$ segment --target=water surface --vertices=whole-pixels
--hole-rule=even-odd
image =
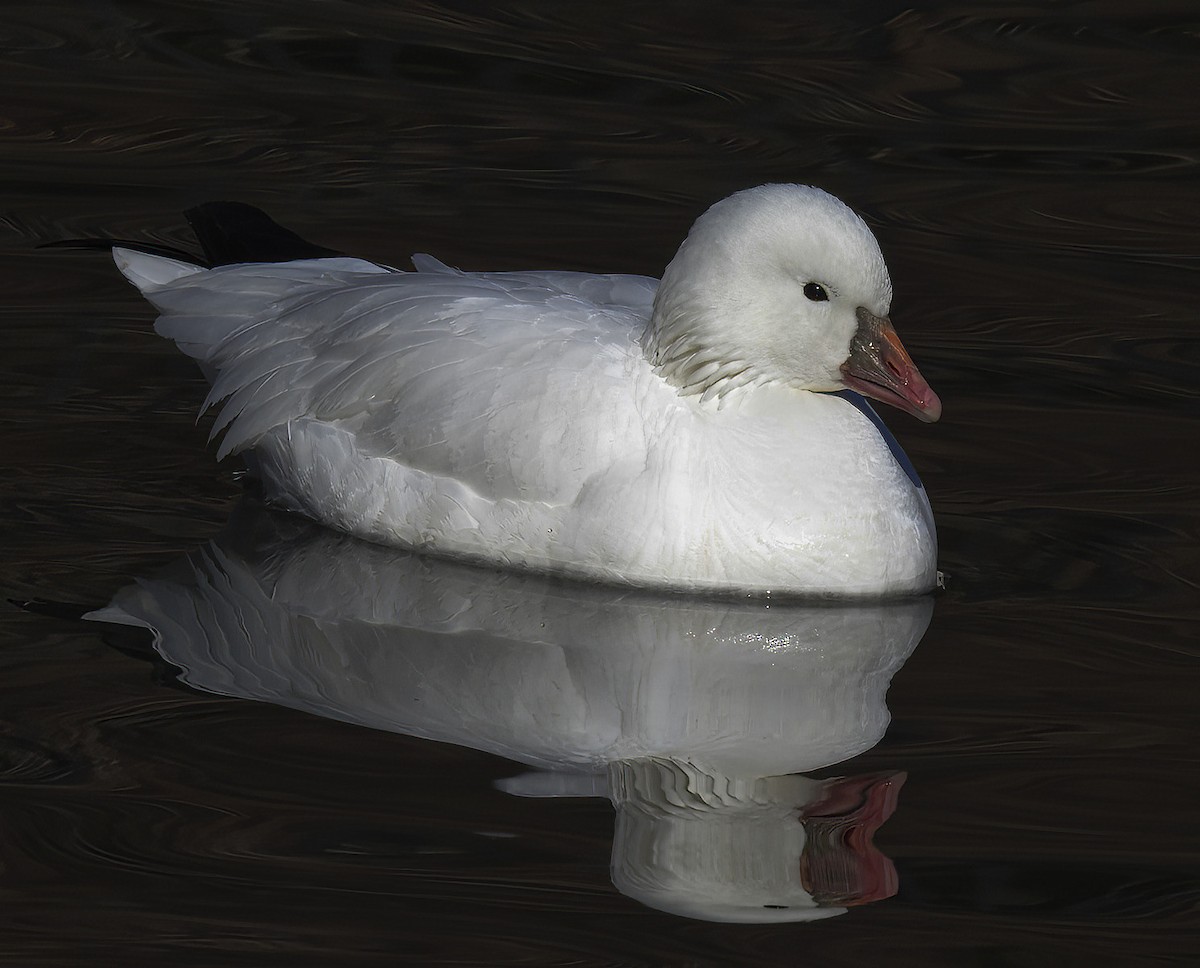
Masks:
[[[837,764],[787,768],[808,778],[905,776],[873,843],[894,869],[895,892],[811,923],[735,925],[668,914],[632,897],[610,867],[622,820],[619,796],[515,796],[531,764],[487,746],[361,726],[278,703],[182,688],[169,666],[146,660],[144,643],[56,613],[4,610],[0,638],[0,889],[5,913],[0,960],[17,965],[138,964],[827,965],[1188,965],[1197,947],[1195,688],[1200,530],[1195,469],[1200,351],[1194,332],[1198,34],[1189,5],[936,5],[853,3],[840,8],[664,4],[623,17],[602,6],[411,5],[125,2],[9,10],[1,59],[4,257],[4,594],[91,608],[207,546],[243,499],[235,461],[217,465],[194,413],[205,392],[193,365],[152,334],[148,309],[103,257],[34,249],[61,236],[106,235],[190,245],[181,210],[207,198],[255,203],[317,242],[396,265],[419,249],[466,268],[561,267],[659,274],[693,218],[713,199],[764,180],[811,181],[848,200],[877,230],[896,288],[892,319],[946,407],[937,426],[884,414],[923,478],[935,508],[948,587],[919,646],[889,673],[891,726],[876,746]]]

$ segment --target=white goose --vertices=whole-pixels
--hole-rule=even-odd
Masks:
[[[805,185],[768,185],[736,193],[700,216],[659,282],[648,277],[557,272],[463,273],[419,255],[412,273],[344,257],[203,267],[122,247],[114,248],[116,264],[162,314],[155,329],[199,361],[213,382],[206,406],[223,401],[214,432],[226,431],[219,454],[244,453],[270,499],[369,540],[509,567],[636,585],[835,596],[920,594],[936,584],[936,537],[926,493],[897,445],[857,391],[935,421],[941,404],[911,362],[887,318],[892,286],[876,241],[862,220],[832,195]]]

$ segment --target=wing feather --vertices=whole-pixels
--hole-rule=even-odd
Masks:
[[[204,407],[220,406],[214,434],[224,433],[219,456],[250,449],[273,429],[305,418],[353,425],[360,445],[375,454],[459,479],[483,493],[526,497],[531,489],[552,498],[579,487],[588,474],[589,443],[579,440],[578,414],[590,406],[614,407],[598,398],[628,392],[626,376],[658,282],[644,277],[561,272],[463,273],[427,257],[414,257],[419,272],[400,272],[345,258],[215,268],[184,273],[174,266],[144,265],[157,257],[137,254],[140,277],[166,280],[143,290],[162,313],[155,328],[216,375]],[[529,467],[541,468],[541,480],[522,478]],[[559,456],[547,462],[547,447]]]

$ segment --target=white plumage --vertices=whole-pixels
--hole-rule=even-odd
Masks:
[[[926,494],[898,462],[893,441],[853,402],[830,392],[864,385],[846,375],[866,318],[884,324],[892,291],[878,247],[863,222],[834,197],[805,186],[763,186],[719,202],[698,221],[660,284],[649,277],[558,272],[462,273],[419,255],[415,272],[400,272],[349,257],[201,268],[161,257],[116,248],[116,263],[162,313],[156,330],[199,361],[213,382],[207,405],[222,403],[214,432],[225,431],[219,454],[244,453],[272,498],[327,523],[371,540],[514,567],[639,585],[830,595],[878,595],[927,591],[935,584],[936,542]],[[936,417],[937,401],[913,368],[914,390],[899,388],[907,410]],[[814,301],[812,283],[829,297]]]

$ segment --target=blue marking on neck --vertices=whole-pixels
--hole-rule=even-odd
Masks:
[[[888,447],[893,457],[901,467],[915,487],[923,490],[923,485],[912,463],[882,420],[863,396],[849,389],[845,389],[829,394],[844,399],[858,409],[873,424]]]

